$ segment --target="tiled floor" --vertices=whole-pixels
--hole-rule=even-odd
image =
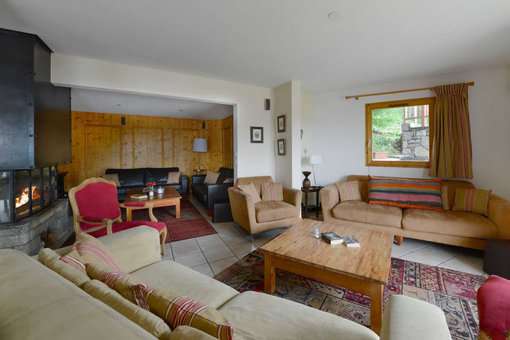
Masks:
[[[205,211],[200,205],[194,203],[199,210],[212,224],[218,234],[169,243],[166,250],[166,257],[210,276],[214,276],[280,233],[282,230],[271,231],[252,237],[234,223],[212,223]],[[409,239],[405,239],[401,246],[393,245],[392,256],[403,259],[475,274],[483,274],[482,266],[483,254],[479,251],[472,250]]]

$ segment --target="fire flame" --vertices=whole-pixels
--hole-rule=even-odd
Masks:
[[[18,208],[23,206],[29,203],[29,187],[25,187],[22,191],[21,194],[17,195],[15,199],[15,207]],[[40,199],[40,195],[38,187],[34,186],[32,188],[32,200],[36,200]]]

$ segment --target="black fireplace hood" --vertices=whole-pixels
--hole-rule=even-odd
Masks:
[[[36,35],[8,30],[0,29],[0,96],[0,169],[28,169],[39,168],[69,162],[71,158],[71,134],[70,89],[56,86],[50,83],[51,67],[51,49]]]

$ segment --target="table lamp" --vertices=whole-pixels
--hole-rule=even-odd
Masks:
[[[322,156],[320,155],[311,155],[310,158],[310,163],[312,166],[312,171],[315,185],[317,185],[317,183],[315,173],[315,166],[322,164]]]

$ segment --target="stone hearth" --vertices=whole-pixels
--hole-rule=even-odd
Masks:
[[[69,213],[68,199],[59,199],[43,210],[17,223],[0,225],[0,249],[10,248],[19,250],[31,255],[37,254],[42,247],[58,248],[70,237],[73,231],[72,222],[72,217]]]

